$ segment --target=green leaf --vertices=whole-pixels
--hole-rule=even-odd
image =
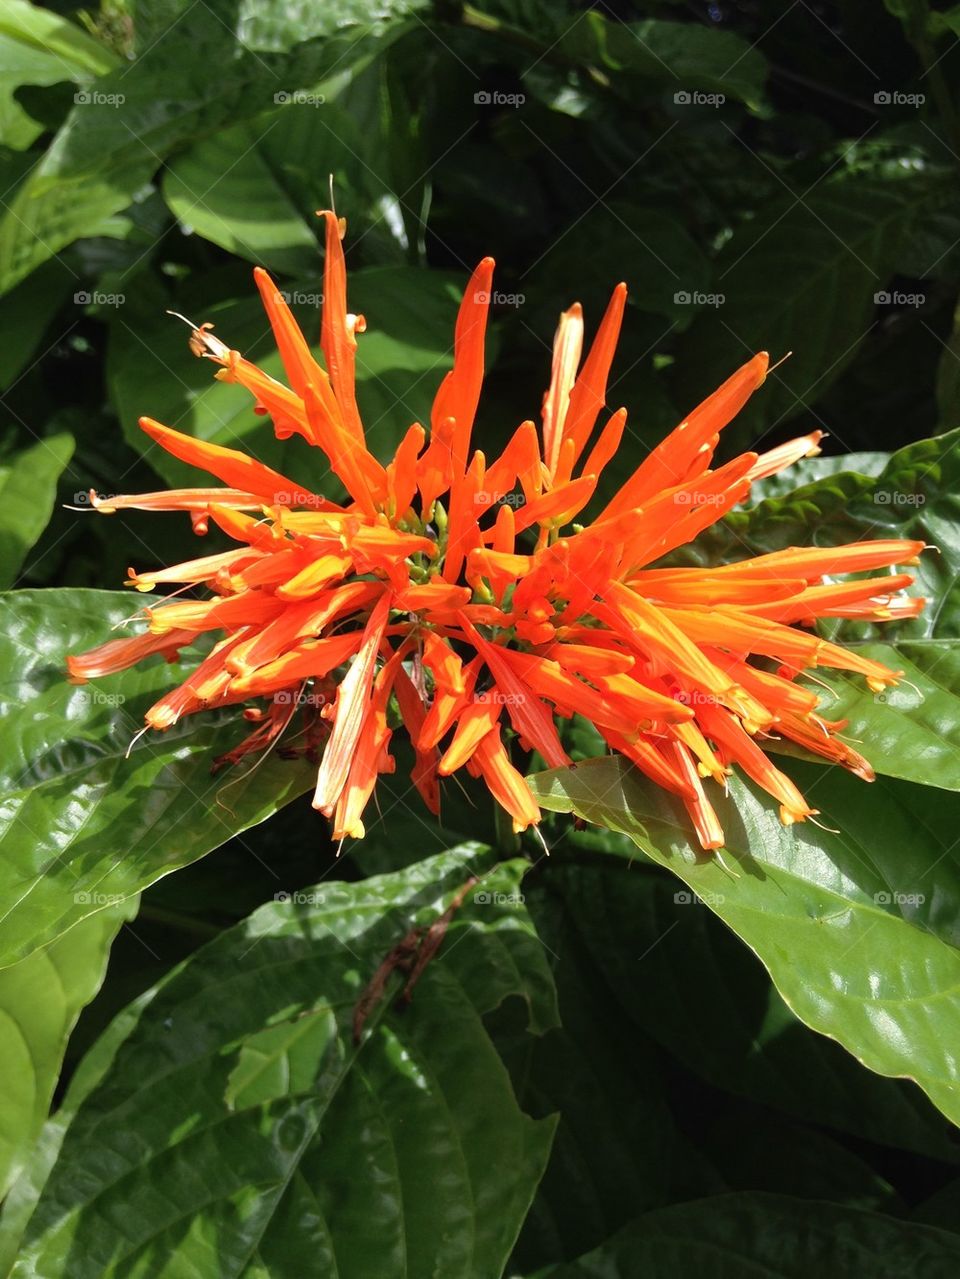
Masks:
[[[849,718],[846,736],[863,744],[860,749],[879,773],[953,790],[960,789],[960,539],[960,430],[909,445],[895,453],[876,477],[844,472],[826,477],[789,494],[727,517],[676,558],[691,562],[716,564],[794,545],[830,546],[874,538],[918,539],[933,548],[922,555],[912,592],[930,601],[918,619],[873,626],[848,622],[823,628],[829,636],[896,670],[904,670],[904,684],[879,694],[870,693],[862,679],[831,671],[817,671],[834,697],[822,704],[829,718]],[[771,749],[783,749],[783,744],[771,740]]]
[[[44,950],[36,951],[11,967],[0,970],[0,1072],[6,1083],[0,1102],[0,1198],[8,1191],[44,1122],[59,1074],[68,1038],[80,1012],[98,990],[103,979],[110,946],[120,926],[136,914],[138,898],[131,898],[84,921]]]
[[[18,376],[40,340],[47,326],[65,299],[76,287],[76,276],[59,261],[51,261],[38,269],[7,296],[0,307],[0,386],[12,389]],[[43,351],[41,359],[48,353]]]
[[[246,450],[301,483],[328,494],[336,483],[324,455],[298,437],[280,443],[275,437],[269,419],[254,414],[254,400],[244,388],[214,380],[209,360],[196,360],[189,354],[182,325],[160,312],[141,317],[124,315],[114,323],[108,360],[112,394],[128,440],[171,485],[197,484],[199,473],[152,444],[137,427],[137,418],[145,414],[204,439]],[[360,269],[349,278],[349,305],[367,318],[368,330],[358,338],[357,367],[358,399],[371,449],[386,461],[413,420],[428,422],[433,396],[452,360],[453,329],[456,316],[456,286],[464,284],[461,276],[406,267]],[[194,319],[215,321],[217,335],[272,375],[285,380],[282,365],[251,278],[249,296],[240,301],[199,302]],[[283,287],[309,341],[318,348],[322,285],[318,280]],[[193,305],[188,296],[181,305]]]
[[[63,433],[40,441],[0,462],[0,591],[13,585],[29,552],[46,527],[52,513],[58,481],[74,454],[74,439],[69,434]]]
[[[534,1040],[518,1018],[496,1028],[495,1039],[506,1059],[521,1106],[535,1115],[560,1114],[550,1160],[515,1250],[513,1265],[519,1272],[561,1258],[573,1258],[604,1239],[642,1210],[667,1202],[678,1174],[690,1178],[693,1160],[682,1146],[668,1105],[656,1045],[623,1016],[577,927],[585,903],[572,896],[563,899],[555,892],[558,868],[553,859],[523,881],[525,902],[544,946],[557,987],[562,1025]]]
[[[481,11],[470,5],[464,6],[464,19],[470,26],[536,41],[543,58],[568,61],[606,76],[623,94],[634,94],[638,85],[679,92],[696,89],[721,93],[757,107],[760,102],[768,65],[762,52],[734,32],[712,29],[694,22],[675,22],[653,19],[633,23],[611,21],[595,9],[558,19],[558,7],[540,0],[499,0]]]
[[[0,135],[6,145],[21,149],[30,145],[43,130],[43,126],[32,119],[15,98],[15,91],[22,85],[48,86],[69,80],[78,83],[106,73],[118,63],[115,57],[69,20],[24,0],[6,0],[0,15]]]
[[[520,1109],[481,1019],[513,995],[527,1002],[531,1029],[538,1033],[556,1020],[552,986],[541,948],[516,897],[525,862],[507,863],[484,880],[492,901],[469,897],[454,916],[439,954],[425,968],[406,1010],[394,1006],[402,981],[394,974],[356,1045],[352,1033],[354,1007],[386,954],[414,928],[432,923],[470,876],[489,865],[489,856],[474,845],[450,851],[404,872],[351,885],[327,881],[299,901],[271,903],[200,951],[130,1009],[87,1071],[88,1090],[71,1098],[69,1127],[26,1233],[13,1274],[107,1279],[139,1269],[157,1275],[185,1272],[262,1278],[337,1273],[373,1279],[434,1274],[453,1279],[500,1275],[549,1153],[553,1122],[531,1120]]]
[[[949,1232],[857,1209],[760,1193],[743,1193],[676,1205],[644,1215],[600,1247],[572,1264],[547,1268],[536,1279],[672,1279],[676,1275],[709,1274],[712,1279],[741,1279],[750,1274],[775,1276],[779,1279],[807,1279],[813,1273],[827,1278],[867,1274],[876,1279],[948,1279],[960,1264],[960,1240]]]
[[[953,1123],[960,1123],[960,1065],[950,1046],[960,1030],[960,1008],[953,994],[960,980],[960,941],[954,903],[960,899],[960,857],[956,852],[955,811],[946,795],[895,781],[881,780],[870,787],[843,772],[795,763],[791,771],[811,804],[821,812],[822,830],[807,823],[785,829],[778,820],[775,803],[738,779],[731,779],[728,797],[714,801],[728,841],[720,855],[706,857],[696,848],[681,808],[619,757],[611,756],[536,775],[528,781],[543,808],[569,813],[629,835],[650,858],[674,872],[758,954],[790,1009],[811,1027],[837,1039],[865,1065],[881,1074],[913,1078]]]
[[[376,64],[355,76],[334,98],[293,85],[275,94],[283,109],[200,141],[172,160],[163,177],[163,196],[180,223],[231,252],[274,271],[307,278],[318,269],[323,230],[315,210],[328,206],[332,178],[338,207],[349,212],[350,243],[363,241],[366,262],[403,262],[407,248],[400,201],[387,182],[390,160],[383,135],[385,125],[380,66]],[[222,175],[211,188],[209,174]]]
[[[858,452],[814,457],[800,460],[785,471],[754,483],[751,489],[750,500],[751,505],[773,498],[789,496],[798,489],[814,482],[847,472],[868,476],[880,475],[889,462],[891,454],[878,452]]]
[[[599,287],[606,298],[617,280],[628,279],[631,304],[640,310],[671,317],[677,325],[693,318],[689,298],[706,293],[710,286],[710,264],[698,244],[672,216],[653,209],[643,209],[621,200],[611,200],[591,218],[591,233],[588,239],[573,234],[561,238],[536,267],[527,297],[546,297],[556,290],[556,280],[564,280],[564,288],[577,298]]]
[[[731,428],[738,440],[753,440],[762,428],[800,414],[809,422],[809,409],[857,355],[869,331],[876,304],[874,298],[886,289],[904,246],[930,210],[948,197],[948,188],[918,183],[879,183],[857,178],[826,183],[799,200],[802,191],[785,193],[783,201],[742,225],[730,238],[716,258],[714,290],[725,299],[718,309],[709,308],[688,333],[677,360],[680,370],[700,370],[701,380],[694,390],[707,394],[755,351],[769,350],[775,359],[792,351],[791,358],[773,373]],[[726,145],[739,146],[731,135]]]
[[[596,964],[617,1002],[611,1022],[631,1022],[655,1039],[683,1067],[725,1093],[799,1121],[942,1160],[960,1163],[960,1137],[920,1091],[905,1081],[866,1072],[839,1044],[805,1027],[784,1003],[756,958],[714,914],[657,867],[635,864],[625,876],[622,862],[612,856],[582,864],[558,864],[571,835],[558,846],[544,877],[546,890],[562,899],[574,937],[566,936],[567,945],[582,947],[581,965]],[[843,1172],[843,1163],[827,1160],[813,1197],[824,1197],[828,1168]],[[749,1165],[748,1132],[741,1133],[735,1158]],[[731,1122],[744,1122],[736,1102],[731,1099],[726,1110]],[[795,1184],[767,1181],[763,1187],[797,1193]],[[756,1143],[766,1142],[772,1126],[751,1129]],[[608,852],[618,852],[608,833],[592,828],[593,836],[606,836]],[[563,981],[557,982],[566,1025]],[[760,1186],[732,1182],[729,1188],[752,1189]],[[720,1153],[712,1155],[715,1165],[724,1166]]]
[[[0,899],[6,904],[0,924],[0,964],[10,964],[50,942],[87,917],[136,893],[162,876],[193,861],[269,815],[310,786],[312,768],[303,761],[281,761],[273,754],[239,776],[209,774],[214,758],[246,734],[236,710],[188,717],[164,735],[140,739],[126,757],[146,710],[164,690],[181,681],[193,663],[165,664],[161,659],[83,687],[73,687],[66,680],[65,658],[120,635],[136,604],[124,593],[61,589],[14,592],[0,597],[3,615],[0,661],[4,672],[0,712],[0,750],[3,800],[0,806]]]
[[[222,0],[197,5],[180,0],[157,11],[154,29],[138,15],[137,33],[142,51],[135,61],[93,82],[74,106],[45,155],[9,199],[0,222],[0,292],[5,292],[37,266],[82,235],[95,234],[104,221],[127,206],[174,149],[226,125],[261,116],[273,106],[273,96],[288,80],[292,89],[303,86],[335,92],[334,73],[344,83],[356,66],[399,33],[418,0],[382,0],[375,4],[329,4],[305,26],[282,0],[267,0],[248,21],[261,31],[263,53],[245,44],[237,28],[235,4]],[[219,179],[193,194],[201,202]]]
[[[562,52],[584,63],[596,63],[615,72],[659,83],[678,93],[699,89],[732,96],[754,107],[760,104],[767,68],[766,60],[759,50],[731,31],[712,30],[699,24],[663,21],[654,19],[633,23],[613,23],[596,11],[587,11],[582,22],[576,18],[560,42]]]

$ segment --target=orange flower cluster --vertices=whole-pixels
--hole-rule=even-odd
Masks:
[[[584,328],[579,304],[561,316],[540,431],[523,421],[495,462],[470,445],[484,371],[484,341],[494,261],[484,258],[469,282],[456,322],[454,364],[437,391],[428,432],[413,423],[387,466],[368,451],[355,395],[355,354],[364,319],[347,311],[343,224],[328,211],[320,364],[267,273],[255,276],[284,364],[288,386],[268,376],[201,326],[190,338],[194,351],[219,365],[217,378],[245,386],[281,438],[296,434],[323,450],[350,499],[337,506],[241,452],[197,440],[145,418],[140,425],[160,447],[215,477],[223,486],[90,500],[104,514],[129,508],[189,511],[197,533],[215,523],[236,546],[171,568],[130,573],[129,584],[143,591],[170,584],[207,593],[146,608],[147,632],[68,659],[71,678],[80,682],[124,669],[156,653],[172,660],[205,631],[219,637],[194,672],[147,711],[147,725],[160,731],[203,709],[262,699],[244,712],[256,729],[226,760],[273,744],[299,706],[320,707],[312,728],[325,738],[313,805],[332,819],[335,837],[364,835],[362,815],[380,773],[394,770],[390,735],[399,713],[415,749],[414,783],[432,812],[439,811],[438,779],[463,768],[482,778],[519,831],[539,821],[539,808],[509,756],[511,736],[555,767],[569,763],[556,720],[576,713],[591,721],[608,745],[684,802],[704,848],[719,848],[724,836],[702,783],[724,780],[734,763],[778,800],[783,822],[803,821],[813,810],[759,744],[775,733],[870,779],[870,765],[836,735],[844,725],[819,716],[817,695],[796,678],[815,666],[858,672],[878,691],[899,675],[804,628],[825,617],[882,620],[916,615],[925,601],[900,594],[913,578],[899,572],[832,581],[914,561],[923,544],[890,539],[833,549],[789,549],[711,569],[654,567],[666,554],[691,540],[747,496],[752,483],[816,451],[820,432],[712,467],[719,433],[766,377],[767,355],[752,358],[655,448],[588,525],[572,523],[592,499],[600,474],[614,458],[626,425],[626,410],[613,412],[595,438],[627,292],[618,284],[587,356],[581,360]]]

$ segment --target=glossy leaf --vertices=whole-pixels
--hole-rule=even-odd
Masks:
[[[543,952],[516,897],[525,862],[506,863],[482,881],[492,900],[471,894],[452,920],[441,950],[423,972],[407,1009],[395,1006],[403,980],[395,973],[369,1015],[359,1047],[352,1038],[353,1009],[386,954],[416,926],[428,925],[489,858],[475,845],[452,850],[402,873],[356,884],[322,883],[298,900],[270,904],[210,944],[124,1015],[85,1074],[90,1090],[70,1101],[72,1118],[11,1273],[105,1279],[139,1269],[157,1276],[190,1273],[281,1279],[311,1273],[346,1273],[372,1279],[434,1274],[453,1279],[500,1275],[547,1158],[554,1123],[524,1116],[481,1020],[511,995],[526,1000],[531,1029],[537,1034],[556,1021],[552,987]]]
[[[960,1067],[951,1045],[960,1031],[960,955],[955,904],[960,898],[960,866],[952,801],[944,794],[938,809],[933,791],[887,780],[868,786],[846,774],[796,762],[792,771],[824,825],[781,826],[774,803],[735,778],[716,807],[728,841],[719,855],[705,856],[695,846],[686,818],[670,798],[617,757],[606,757],[534,776],[528,781],[542,806],[627,833],[650,858],[674,872],[758,954],[790,1009],[808,1025],[835,1038],[877,1073],[913,1078],[952,1121],[960,1125]]]
[[[74,440],[69,434],[64,433],[39,441],[19,453],[0,461],[0,591],[13,585],[31,549],[43,531],[52,513],[58,480],[70,461],[74,451]]]
[[[18,592],[2,596],[0,732],[3,801],[0,805],[0,964],[10,964],[52,941],[81,920],[136,893],[160,877],[192,861],[266,817],[309,786],[313,769],[301,761],[282,761],[271,755],[248,775],[210,774],[212,760],[246,734],[236,711],[189,717],[163,736],[141,739],[126,756],[147,707],[185,672],[183,666],[168,667],[160,660],[87,686],[73,687],[65,680],[65,658],[121,633],[136,604],[124,593],[64,589]]]
[[[281,109],[264,119],[232,127],[213,137],[204,137],[172,161],[163,178],[163,195],[181,224],[228,250],[271,271],[307,278],[318,270],[324,228],[315,211],[328,205],[332,180],[338,208],[349,211],[349,246],[362,241],[367,262],[404,262],[407,249],[401,201],[388,184],[390,157],[385,140],[377,140],[389,124],[382,100],[381,73],[376,65],[358,72],[333,98],[294,85],[274,95]],[[222,176],[212,188],[207,177],[211,172]]]
[[[290,82],[290,90],[319,86],[335,73],[342,78],[397,32],[416,4],[387,1],[359,6],[348,2],[326,5],[306,23],[279,0],[269,0],[237,26],[236,6],[224,0],[199,5],[177,0],[137,23],[138,60],[97,79],[76,103],[50,147],[8,201],[0,222],[0,291],[6,292],[37,266],[80,236],[100,233],[106,220],[131,203],[173,149],[220,126],[262,115],[274,105],[274,95]]]
[[[709,1274],[712,1279],[740,1279],[749,1274],[777,1275],[778,1279],[804,1279],[813,1274],[831,1278],[868,1273],[874,1279],[949,1279],[960,1264],[960,1239],[946,1231],[899,1221],[879,1214],[766,1194],[736,1194],[671,1206],[641,1217],[599,1248],[571,1264],[546,1269],[536,1279],[672,1279],[679,1274]]]
[[[131,898],[84,921],[44,950],[36,951],[13,966],[0,970],[0,1074],[6,1083],[0,1099],[0,1198],[8,1191],[45,1120],[62,1063],[68,1037],[82,1008],[88,1003],[102,983],[111,942],[122,923],[136,914],[138,898]]]
[[[27,147],[43,130],[43,125],[32,119],[15,98],[15,91],[22,85],[53,85],[66,80],[80,83],[106,73],[116,64],[116,58],[71,21],[27,0],[6,0],[0,16],[0,68],[3,74],[0,89],[0,133],[6,146]]]
[[[729,1097],[727,1111],[731,1121],[740,1113],[735,1097],[801,1122],[945,1161],[960,1162],[960,1136],[917,1088],[906,1081],[868,1073],[836,1042],[807,1028],[783,1001],[754,954],[688,890],[653,866],[632,865],[627,876],[618,857],[564,864],[561,860],[574,835],[578,846],[584,833],[572,832],[557,842],[544,887],[562,900],[574,938],[566,937],[567,948],[580,950],[582,965],[595,964],[617,1002],[611,1020],[632,1022],[663,1046],[677,1063]],[[609,832],[589,828],[594,848],[618,852]],[[736,1143],[743,1153],[746,1140],[765,1141],[769,1120]],[[795,1191],[795,1186],[767,1181],[766,1188]],[[819,1171],[822,1192],[829,1167]]]
[[[938,204],[952,198],[947,186],[881,184],[862,179],[823,183],[805,197],[789,189],[760,218],[747,221],[730,238],[717,258],[715,290],[725,299],[719,310],[706,306],[683,346],[681,367],[701,370],[697,391],[709,392],[743,359],[758,350],[769,350],[776,360],[791,351],[791,358],[771,375],[766,385],[739,417],[731,432],[741,444],[751,443],[761,428],[800,414],[808,430],[819,423],[811,418],[810,408],[855,357],[870,328],[876,296],[882,295],[914,230]],[[762,156],[750,155],[760,176],[767,174]],[[744,144],[730,135],[726,145],[736,148]],[[730,340],[717,342],[719,325]]]

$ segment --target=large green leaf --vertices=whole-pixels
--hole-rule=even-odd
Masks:
[[[805,824],[784,829],[773,802],[736,778],[716,805],[728,841],[719,855],[705,856],[696,849],[686,819],[672,799],[618,757],[610,756],[539,774],[528,780],[541,805],[554,811],[569,812],[628,835],[655,861],[673,871],[757,953],[789,1007],[808,1025],[835,1038],[878,1074],[912,1077],[954,1123],[960,1123],[960,1065],[951,1045],[960,1033],[960,956],[956,904],[960,897],[960,861],[954,802],[947,794],[885,779],[870,787],[846,774],[796,762],[791,770],[827,829]]]
[[[76,275],[61,262],[52,260],[39,268],[6,297],[0,307],[0,388],[12,389],[50,321],[67,296],[76,290]],[[45,350],[41,355],[40,360],[49,353]]]
[[[948,1231],[828,1203],[807,1202],[771,1194],[736,1194],[671,1206],[639,1218],[599,1248],[575,1262],[542,1270],[535,1279],[673,1279],[678,1275],[709,1275],[713,1279],[743,1279],[747,1276],[775,1276],[779,1279],[845,1279],[862,1275],[877,1279],[951,1279],[960,1265],[960,1240]]]
[[[0,591],[12,586],[30,550],[40,536],[51,516],[58,482],[74,451],[74,440],[69,434],[63,433],[38,442],[16,454],[0,461]]]
[[[548,1155],[554,1123],[523,1115],[481,1019],[513,995],[526,1000],[531,1030],[540,1033],[556,1020],[552,986],[542,950],[517,897],[524,862],[499,866],[472,892],[452,920],[441,950],[423,971],[408,1009],[394,1007],[403,980],[395,972],[367,1019],[359,1045],[352,1036],[354,1008],[384,958],[412,929],[433,922],[471,876],[489,867],[489,855],[469,844],[398,874],[356,883],[323,882],[301,899],[270,904],[207,946],[124,1014],[88,1074],[89,1091],[69,1101],[73,1118],[29,1225],[13,1274],[102,1278],[136,1273],[264,1277],[341,1274],[378,1279],[435,1274],[450,1279],[500,1276]]]
[[[68,1037],[82,1008],[90,1001],[102,982],[109,948],[119,927],[136,913],[138,898],[131,898],[84,921],[44,950],[36,951],[13,966],[0,970],[0,1072],[6,1083],[0,1098],[0,1199],[8,1191],[45,1120],[59,1073]]]
[[[544,0],[499,0],[481,10],[465,5],[464,17],[467,24],[515,38],[518,34],[542,50],[541,57],[570,63],[609,75],[615,90],[624,95],[635,93],[637,86],[680,93],[698,90],[733,97],[752,105],[759,105],[768,67],[762,52],[731,31],[712,29],[702,24],[651,19],[638,22],[614,22],[595,9],[572,14]]]
[[[793,353],[746,408],[732,431],[739,438],[751,441],[760,428],[799,414],[809,423],[809,408],[854,359],[869,330],[876,297],[887,288],[905,244],[930,210],[952,197],[951,188],[914,183],[879,183],[859,178],[824,183],[810,193],[787,191],[774,208],[746,221],[729,239],[716,261],[713,289],[725,299],[719,310],[708,308],[684,341],[677,365],[685,371],[698,370],[701,380],[696,389],[706,395],[752,352],[767,349],[776,358]],[[769,172],[761,155],[754,158],[760,172]],[[740,145],[731,134],[727,146]]]
[[[237,23],[236,5],[229,0],[198,4],[175,0],[149,15],[138,12],[139,58],[99,79],[87,87],[41,160],[7,202],[0,223],[0,292],[6,291],[38,265],[78,237],[96,233],[105,220],[128,205],[172,150],[221,126],[261,116],[273,106],[275,93],[305,87],[335,92],[331,75],[346,81],[352,69],[399,32],[418,0],[383,0],[359,5],[346,0],[324,6],[307,22],[281,0],[268,0],[244,23]],[[202,202],[210,186],[192,193]]]
[[[381,60],[352,78],[332,101],[294,85],[277,93],[283,110],[200,140],[173,160],[163,176],[163,194],[172,211],[184,225],[227,250],[275,271],[308,278],[317,268],[324,229],[315,212],[329,204],[332,179],[338,207],[349,213],[350,243],[362,242],[365,262],[405,261],[402,205],[389,184],[391,159],[386,133],[390,126]],[[212,188],[209,179],[211,172],[221,175]]]
[[[46,9],[23,0],[6,0],[0,15],[0,136],[6,145],[25,148],[43,131],[43,125],[32,119],[15,98],[15,91],[22,85],[48,86],[64,81],[82,82],[106,73],[117,64],[117,59],[72,22]]]
[[[535,1115],[560,1114],[550,1160],[515,1250],[512,1266],[522,1272],[548,1261],[574,1257],[601,1242],[640,1211],[667,1202],[679,1180],[684,1191],[693,1179],[695,1162],[681,1140],[669,1110],[655,1044],[623,1016],[573,922],[581,903],[561,900],[553,892],[556,867],[553,859],[523,881],[524,896],[556,981],[562,1025],[534,1040],[519,1019],[498,1028],[495,1040],[504,1052],[521,1106]]]
[[[53,940],[81,920],[136,893],[160,877],[192,861],[266,817],[309,786],[312,769],[302,761],[282,761],[273,756],[239,778],[209,773],[214,757],[245,734],[236,712],[190,716],[158,739],[142,738],[126,756],[147,707],[185,674],[186,664],[169,667],[160,660],[84,687],[72,687],[65,678],[65,657],[117,636],[137,605],[123,593],[76,590],[39,590],[0,595],[3,623],[0,644],[0,753],[2,776],[0,811],[0,893],[0,964],[9,964]]]
[[[146,438],[136,425],[140,415],[149,415],[190,434],[251,452],[299,482],[330,493],[335,483],[324,455],[297,436],[282,443],[276,440],[269,419],[254,414],[252,396],[241,387],[214,380],[210,363],[189,355],[184,327],[160,311],[136,318],[125,314],[114,323],[109,360],[112,394],[128,439],[171,484],[197,483],[199,472],[170,457]],[[350,307],[366,316],[368,329],[358,340],[357,366],[358,398],[371,448],[386,460],[412,421],[428,422],[433,396],[452,360],[453,329],[456,316],[456,287],[464,281],[450,274],[407,267],[384,267],[356,271],[349,280]],[[247,297],[240,301],[200,302],[193,319],[215,321],[217,335],[274,376],[284,378],[282,365],[252,279]],[[318,281],[283,286],[309,341],[318,346],[322,284]],[[193,307],[189,295],[178,304]]]
[[[564,863],[564,853],[578,832],[558,842],[542,887],[563,902],[570,930],[565,939],[568,948],[581,947],[581,965],[596,964],[616,1000],[612,1021],[634,1023],[669,1051],[677,1062],[729,1096],[730,1123],[744,1122],[733,1095],[803,1122],[939,1159],[960,1162],[960,1136],[911,1083],[866,1072],[840,1045],[804,1026],[783,1002],[758,960],[716,916],[658,868],[636,864],[626,876],[621,861],[611,857]],[[818,1197],[824,1195],[828,1168],[820,1169]],[[770,1129],[769,1122],[752,1136],[762,1143]],[[795,1191],[794,1186],[766,1182],[766,1188]],[[557,982],[566,1025],[563,981]],[[740,1135],[738,1157],[749,1137]]]
[[[871,626],[850,623],[829,627],[829,635],[894,669],[904,670],[904,684],[879,694],[870,693],[862,679],[819,670],[834,696],[823,705],[828,717],[850,719],[845,734],[862,744],[860,748],[879,773],[951,789],[960,788],[960,540],[960,430],[909,445],[895,453],[876,477],[848,472],[830,475],[790,493],[729,516],[677,558],[714,565],[794,545],[831,546],[873,538],[908,538],[925,542],[932,548],[922,555],[912,592],[930,600],[921,617],[896,624]]]

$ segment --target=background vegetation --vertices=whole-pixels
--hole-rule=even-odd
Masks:
[[[0,12],[0,576],[3,598],[0,985],[0,1191],[7,1190],[0,1268],[17,1276],[470,1276],[780,1275],[954,1276],[958,1271],[960,1068],[958,657],[960,334],[953,321],[960,284],[960,10],[916,0],[594,4],[541,0],[323,0],[103,0],[100,9],[6,0]],[[873,787],[799,761],[790,765],[832,830],[785,833],[747,785],[732,787],[727,864],[686,862],[668,806],[608,761],[584,785],[543,777],[550,851],[505,848],[484,797],[451,789],[440,828],[425,822],[400,766],[366,841],[339,858],[306,798],[310,766],[275,757],[242,785],[208,775],[213,742],[239,730],[231,716],[212,716],[123,756],[164,667],[104,680],[101,700],[63,684],[62,661],[134,611],[116,588],[127,571],[197,554],[187,522],[158,516],[94,518],[85,495],[160,489],[188,474],[137,431],[138,414],[251,452],[310,485],[330,482],[300,439],[279,443],[239,389],[214,382],[171,310],[202,322],[273,373],[280,367],[250,277],[255,262],[273,272],[309,335],[317,335],[322,272],[315,210],[329,203],[331,174],[338,211],[347,216],[351,305],[369,319],[360,350],[360,401],[375,450],[386,457],[448,369],[458,291],[481,256],[496,256],[495,335],[478,429],[490,452],[540,406],[557,312],[579,297],[593,326],[615,282],[627,279],[631,299],[608,402],[630,407],[623,471],[751,352],[792,353],[727,433],[726,453],[823,428],[827,448],[690,552],[702,561],[798,542],[909,534],[941,547],[922,572],[933,608],[878,638],[846,626],[845,638],[874,645],[917,686],[878,699],[837,679],[831,688],[881,775]],[[478,876],[405,1011],[394,973],[357,1049],[351,1011],[386,953],[430,921]],[[571,821],[570,808],[612,830]]]

